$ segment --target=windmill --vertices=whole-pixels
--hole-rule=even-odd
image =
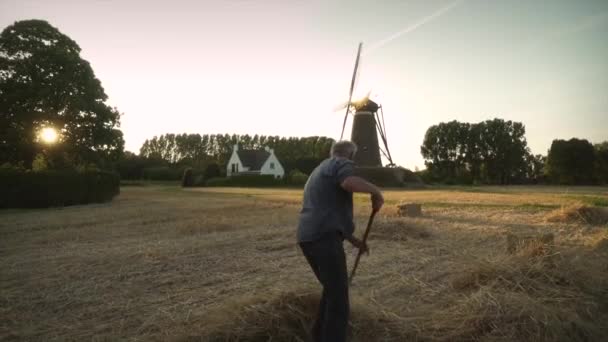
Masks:
[[[378,104],[370,99],[371,91],[364,97],[355,101],[352,98],[356,83],[359,67],[362,47],[362,43],[359,43],[353,74],[350,85],[349,98],[347,102],[335,109],[337,110],[346,109],[340,139],[341,141],[343,138],[347,120],[349,115],[353,115],[353,122],[351,136],[351,140],[358,146],[358,150],[354,158],[355,163],[362,167],[382,167],[381,154],[389,161],[388,167],[394,167],[395,165],[389,150],[383,111],[382,106]],[[379,135],[382,145],[379,144],[378,137]]]

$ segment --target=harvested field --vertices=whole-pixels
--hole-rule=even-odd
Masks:
[[[306,341],[310,322],[315,310],[320,289],[295,243],[295,226],[302,191],[273,189],[197,189],[184,191],[172,186],[123,187],[121,195],[111,203],[42,210],[0,210],[0,340],[245,341]],[[351,335],[353,341],[603,341],[608,334],[608,225],[556,215],[563,208],[593,207],[608,201],[608,188],[498,187],[456,188],[386,192],[387,207],[379,216],[370,235],[371,255],[363,257],[351,291],[352,309]],[[405,201],[423,204],[423,217],[398,217],[396,204]],[[366,196],[357,196],[357,224],[364,228],[369,212]],[[347,246],[350,263],[356,251]]]

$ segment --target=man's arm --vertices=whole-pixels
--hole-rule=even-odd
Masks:
[[[375,212],[379,211],[382,206],[384,202],[383,196],[379,188],[372,184],[366,181],[362,178],[357,176],[347,176],[344,180],[340,185],[345,190],[351,192],[367,193],[371,194],[372,207]],[[364,252],[370,253],[369,252],[368,246],[362,241],[353,236],[350,236],[345,238],[357,248]]]
[[[347,176],[344,180],[340,185],[345,190],[350,192],[367,193],[371,194],[372,207],[374,211],[378,212],[384,203],[383,196],[379,188],[372,184],[366,181],[362,178],[357,176]]]

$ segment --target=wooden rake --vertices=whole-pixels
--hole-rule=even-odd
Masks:
[[[374,218],[377,212],[377,211],[373,210],[373,208],[368,221],[367,227],[364,233],[363,240],[362,240],[364,244],[366,243],[373,221]],[[353,268],[349,278],[349,285],[351,285],[354,277],[361,257],[363,253],[363,249],[359,249]]]

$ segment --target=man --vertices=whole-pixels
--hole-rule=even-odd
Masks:
[[[299,220],[297,238],[303,253],[317,278],[323,287],[317,318],[313,327],[313,338],[318,342],[345,342],[349,313],[348,278],[343,243],[345,239],[364,252],[368,251],[366,244],[353,236],[354,229],[353,214],[353,192],[370,193],[373,211],[379,211],[384,202],[381,191],[377,187],[354,175],[354,164],[352,160],[357,148],[355,144],[349,141],[341,141],[334,144],[331,149],[331,157],[323,161],[311,174],[305,186],[303,204]]]

